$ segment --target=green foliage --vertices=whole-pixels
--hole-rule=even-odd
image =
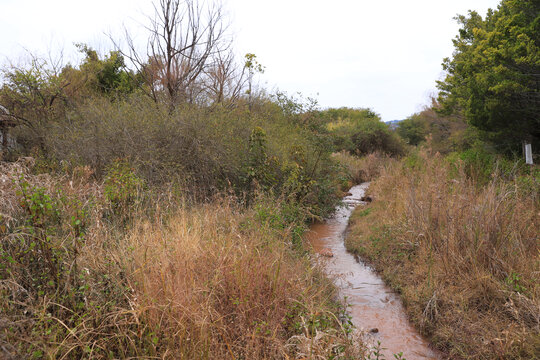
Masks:
[[[144,184],[143,180],[136,175],[133,168],[124,160],[116,160],[109,166],[104,182],[105,186],[104,191],[107,198],[111,203],[114,209],[119,210],[125,210],[134,204]]]
[[[402,155],[404,152],[404,147],[400,138],[390,130],[387,124],[383,123],[378,115],[369,109],[360,109],[341,108],[337,109],[330,109],[322,112],[321,116],[326,119],[327,125],[327,129],[333,138],[336,151],[345,150],[358,155],[364,155],[378,151],[391,155]]]
[[[245,53],[245,61],[244,65],[246,69],[247,68],[250,73],[250,75],[254,75],[256,73],[264,73],[264,66],[263,66],[257,61],[257,57],[255,54],[251,53],[247,53],[246,55]]]
[[[247,174],[247,185],[250,186],[257,185],[261,186],[263,190],[268,190],[277,184],[277,181],[275,171],[279,170],[279,163],[276,157],[269,159],[267,153],[267,147],[266,132],[260,127],[255,127],[252,132],[249,139]]]
[[[28,65],[18,66],[11,65],[2,69],[2,86],[0,90],[0,103],[7,108],[17,121],[18,126],[12,132],[23,153],[27,153],[37,148],[42,155],[49,157],[51,151],[47,143],[52,128],[69,116],[68,113],[83,99],[89,96],[101,95],[117,96],[129,94],[133,92],[142,85],[140,76],[125,68],[124,59],[118,51],[111,51],[108,56],[100,59],[95,50],[83,44],[76,45],[86,56],[78,68],[68,65],[62,67],[56,60],[46,60],[33,55]]]
[[[40,187],[31,187],[22,177],[19,183],[20,189],[17,194],[20,196],[20,205],[30,216],[29,220],[31,225],[35,227],[43,227],[50,221],[58,217],[58,211],[54,203],[49,195],[45,193],[45,189]]]
[[[404,166],[411,169],[418,170],[422,169],[423,165],[423,161],[421,157],[419,156],[418,151],[411,151],[404,160]]]
[[[480,183],[483,184],[487,183],[491,178],[495,161],[494,155],[488,152],[481,148],[476,148],[474,149],[470,149],[464,152],[459,155],[460,159],[464,162],[466,175],[467,174],[470,178],[474,179]]]
[[[366,208],[366,209],[359,211],[356,212],[357,216],[362,217],[367,216],[371,213],[372,209],[373,208]]]
[[[47,289],[56,289],[63,276],[63,260],[67,250],[59,245],[55,239],[56,227],[59,223],[60,215],[56,201],[52,199],[50,195],[46,193],[44,188],[31,186],[22,177],[19,181],[19,189],[17,193],[20,205],[27,215],[25,224],[21,227],[28,232],[29,236],[20,235],[18,241],[5,241],[0,247],[0,257],[4,260],[8,260],[8,266],[1,269],[4,273],[0,275],[1,278],[7,278],[11,267],[25,267],[24,283],[36,288],[42,293]]]
[[[414,146],[418,145],[425,140],[426,135],[426,124],[422,121],[418,115],[414,115],[404,120],[399,123],[396,132],[409,144]]]
[[[528,165],[522,170],[522,174],[516,177],[515,181],[520,195],[528,197],[535,200],[536,202],[540,202],[540,169],[531,169]]]
[[[26,215],[19,225],[4,229],[6,237],[0,245],[0,279],[12,279],[25,289],[31,294],[36,294],[41,297],[55,293],[62,295],[57,299],[65,305],[75,301],[76,293],[78,288],[70,289],[67,284],[72,282],[78,271],[75,261],[86,230],[87,222],[87,209],[73,197],[64,195],[60,192],[51,195],[45,188],[30,185],[24,178],[20,178],[17,182],[19,189],[17,193],[21,207]]]
[[[76,44],[77,47],[81,53],[85,54],[85,58],[79,68],[79,76],[86,77],[85,85],[92,90],[98,92],[106,94],[127,94],[133,92],[137,87],[142,85],[142,81],[140,76],[136,76],[133,72],[126,69],[124,58],[119,51],[110,51],[109,55],[100,60],[96,51],[85,44]]]
[[[262,190],[300,202],[309,209],[313,217],[324,216],[332,211],[337,201],[336,187],[340,174],[330,156],[333,149],[332,142],[317,106],[316,100],[290,97],[282,93],[267,97],[263,96],[237,99],[234,106],[210,106],[206,101],[177,104],[172,108],[159,89],[149,98],[147,86],[140,81],[142,75],[127,70],[121,53],[113,51],[102,57],[88,45],[77,44],[84,58],[78,66],[52,66],[47,62],[36,59],[30,67],[6,69],[1,101],[16,115],[29,121],[13,130],[16,141],[23,146],[17,150],[23,154],[35,156],[41,170],[52,171],[70,170],[78,166],[91,166],[97,179],[105,179],[107,196],[115,210],[132,206],[137,188],[144,183],[151,187],[172,184],[196,197],[205,198],[218,189],[232,189],[238,194],[247,192],[251,198],[255,190]],[[255,74],[264,70],[253,53],[245,56],[244,71],[249,72],[249,83]],[[120,157],[137,170],[137,179],[131,177],[115,162]],[[144,69],[156,77],[161,73],[157,62]]]
[[[520,151],[521,141],[525,139],[532,140],[536,149],[540,144],[540,100],[538,76],[540,75],[540,2],[533,0],[502,0],[497,10],[490,10],[484,19],[475,12],[469,12],[468,16],[460,15],[457,19],[461,26],[459,34],[454,41],[455,52],[452,58],[445,59],[443,65],[447,75],[443,81],[438,82],[438,86],[441,91],[439,98],[446,112],[462,111],[471,125],[485,132],[486,136],[497,144],[500,151],[513,152]]]
[[[21,177],[13,179],[13,184],[22,214],[7,226],[0,227],[0,281],[14,285],[0,288],[0,306],[5,325],[0,340],[4,344],[13,344],[18,346],[6,348],[18,358],[55,358],[57,354],[64,354],[66,358],[102,357],[100,350],[91,348],[85,344],[85,338],[98,327],[106,323],[108,315],[126,299],[125,289],[114,278],[113,262],[109,261],[107,273],[97,267],[88,269],[80,266],[80,258],[92,254],[81,254],[90,220],[89,213],[93,211],[95,200],[89,194],[72,192],[73,186],[63,187],[58,182],[54,189],[31,184],[36,178],[29,180]],[[107,344],[105,353],[116,350],[115,346],[124,340],[100,339]],[[32,344],[20,342],[24,338],[32,338]],[[90,332],[80,331],[81,328],[94,328]]]
[[[514,291],[518,293],[526,293],[526,288],[521,284],[522,280],[520,275],[518,273],[512,272],[511,272],[505,280],[506,284]]]
[[[412,115],[407,119],[400,122],[396,129],[396,133],[409,144],[416,146],[423,144],[428,147],[434,152],[445,154],[456,151],[463,151],[471,147],[478,139],[478,131],[474,128],[469,126],[459,114],[455,115],[449,115],[441,113],[441,105],[434,99],[432,99],[432,104],[420,112]]]
[[[1,70],[3,81],[0,90],[0,103],[7,108],[20,126],[11,132],[18,142],[26,151],[30,151],[33,147],[37,147],[41,152],[46,152],[46,137],[51,123],[65,115],[67,97],[65,88],[69,86],[69,80],[64,77],[55,66],[48,61],[34,56],[26,66],[18,67],[12,65]]]
[[[515,179],[518,174],[526,169],[522,161],[513,161],[499,155],[493,150],[488,147],[483,143],[477,142],[474,146],[469,149],[458,153],[452,153],[447,157],[447,161],[453,164],[454,173],[453,176],[457,176],[457,169],[462,166],[466,176],[473,181],[479,186],[483,186],[493,179],[498,177],[507,180]],[[457,165],[458,159],[463,164]]]

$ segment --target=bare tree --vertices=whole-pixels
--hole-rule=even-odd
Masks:
[[[245,91],[245,87],[249,80],[248,73],[248,69],[246,66],[240,67],[236,61],[233,52],[217,53],[213,58],[212,65],[205,72],[206,77],[205,80],[206,84],[205,86],[207,99],[210,103],[217,104],[221,104],[226,103],[230,105],[234,104]]]
[[[193,102],[204,88],[200,83],[208,68],[212,66],[213,59],[228,51],[231,42],[227,35],[228,25],[225,23],[221,4],[216,2],[208,3],[200,3],[196,0],[159,0],[158,4],[154,5],[154,16],[150,18],[150,25],[146,27],[150,34],[146,49],[146,54],[142,54],[138,51],[134,40],[126,29],[127,52],[120,50],[124,56],[132,62],[143,77],[148,87],[148,94],[156,101],[163,92],[166,96],[172,109],[176,104],[184,102]]]

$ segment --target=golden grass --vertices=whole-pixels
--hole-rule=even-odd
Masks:
[[[160,344],[171,346],[176,354],[186,358],[284,358],[287,353],[286,342],[293,334],[290,328],[299,325],[289,322],[300,321],[302,316],[312,317],[316,311],[330,311],[323,306],[331,303],[332,291],[304,261],[296,261],[290,251],[287,233],[273,234],[271,229],[262,228],[246,215],[241,213],[228,199],[189,210],[181,210],[171,218],[168,225],[145,221],[138,224],[127,239],[125,249],[133,254],[121,254],[129,273],[136,300],[133,308],[154,327],[160,330]]]
[[[460,163],[450,164],[442,158],[422,150],[418,155],[386,166],[368,190],[377,199],[368,210],[356,211],[352,218],[352,230],[346,242],[348,249],[361,255],[373,263],[387,281],[401,293],[408,312],[414,324],[430,337],[433,343],[453,358],[482,359],[528,359],[540,356],[540,246],[539,242],[540,214],[538,178],[532,176],[516,177],[512,182],[495,177],[488,185],[481,188],[467,178]]]

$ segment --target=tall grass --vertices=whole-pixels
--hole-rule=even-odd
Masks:
[[[466,165],[460,160],[449,161],[424,149],[384,168],[368,190],[376,197],[371,212],[357,212],[352,218],[352,231],[347,241],[348,249],[364,256],[372,262],[390,284],[401,293],[412,321],[430,337],[436,346],[448,353],[451,358],[486,359],[505,358],[532,358],[540,354],[540,284],[538,276],[540,272],[539,215],[540,208],[538,169],[530,175],[499,176],[496,172],[485,185],[478,184],[468,174]]]
[[[346,334],[335,330],[339,322],[332,307],[333,289],[307,261],[297,259],[286,239],[290,238],[289,230],[276,231],[267,223],[257,223],[255,213],[242,213],[229,199],[225,198],[217,202],[188,210],[184,209],[173,215],[167,224],[144,221],[138,224],[128,237],[125,249],[133,255],[121,254],[122,259],[130,259],[125,265],[132,276],[129,281],[137,298],[136,311],[152,327],[159,330],[157,347],[171,349],[177,358],[285,358],[291,354],[287,341],[293,336],[305,333],[312,338],[317,330],[330,334],[324,347],[326,351],[335,351],[345,345]]]
[[[333,286],[295,245],[302,230],[293,206],[263,195],[249,208],[240,205],[241,201],[228,195],[218,195],[211,201],[197,205],[174,194],[160,194],[159,200],[147,210],[141,189],[125,185],[138,184],[135,178],[122,176],[117,186],[129,192],[123,196],[105,189],[112,184],[91,181],[89,168],[83,168],[62,178],[32,174],[23,162],[2,165],[2,201],[0,224],[0,358],[75,359],[144,358],[187,359],[349,358],[362,356],[364,345],[351,341],[350,328],[342,324],[343,306],[336,302]]]

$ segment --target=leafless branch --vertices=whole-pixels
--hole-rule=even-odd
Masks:
[[[213,2],[209,4],[195,0],[160,0],[154,7],[154,15],[149,18],[149,23],[145,28],[149,33],[145,55],[138,51],[134,40],[126,28],[125,33],[127,49],[123,50],[115,43],[124,57],[128,58],[143,77],[147,86],[147,94],[157,101],[161,94],[165,95],[172,109],[177,103],[194,102],[204,89],[203,78],[209,72],[214,60],[219,58],[230,49],[231,42],[227,35],[228,27],[225,21],[220,3]]]

